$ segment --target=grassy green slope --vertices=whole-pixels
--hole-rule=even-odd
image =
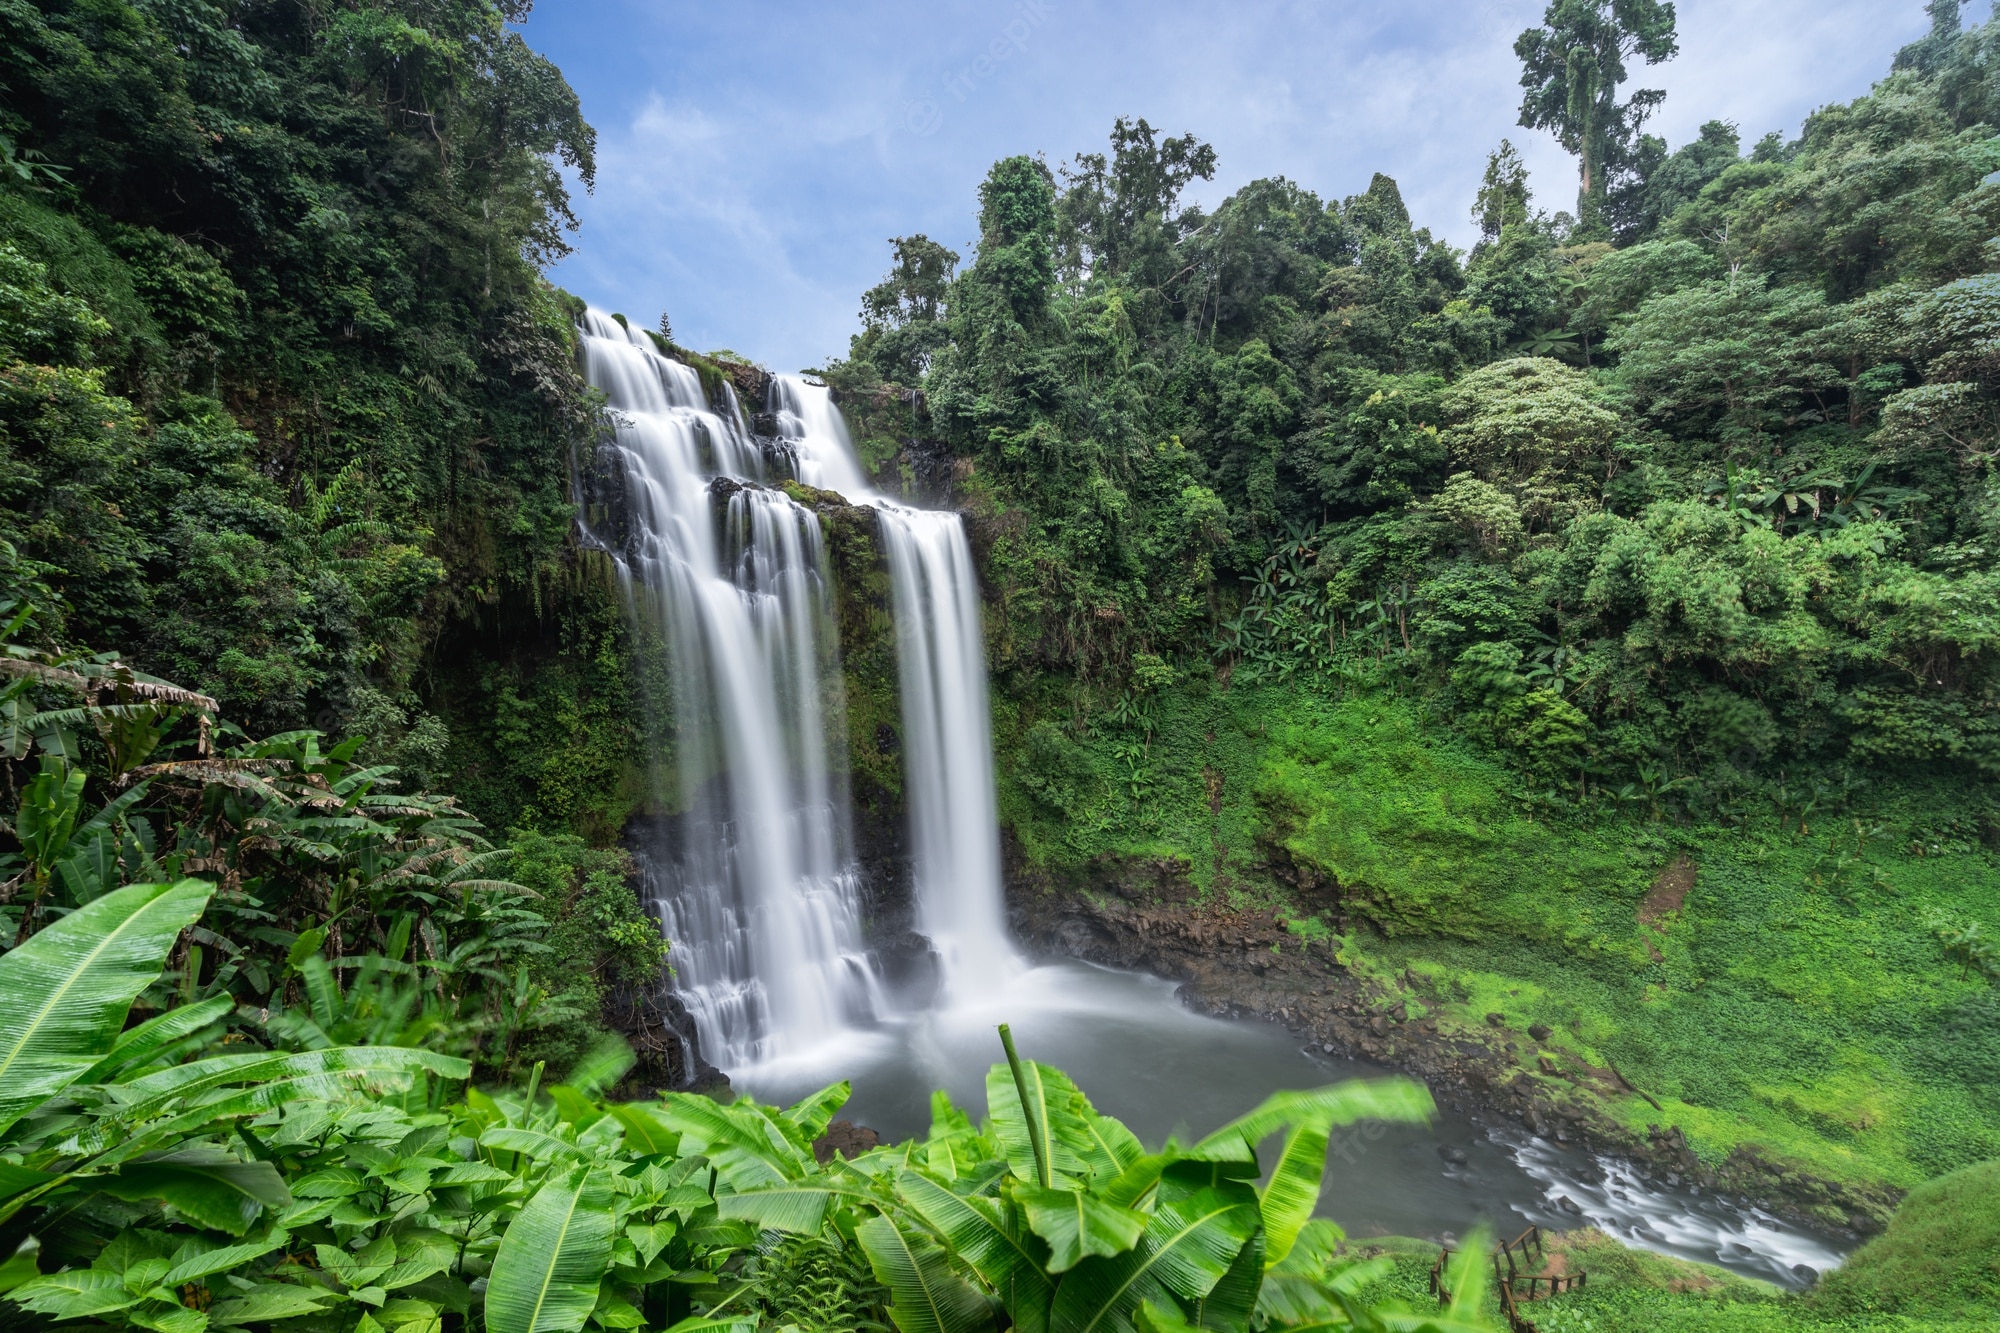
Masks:
[[[1342,944],[1344,959],[1362,972],[1418,974],[1444,1020],[1474,1024],[1499,1011],[1518,1032],[1539,1021],[1555,1031],[1546,1048],[1558,1063],[1614,1064],[1665,1109],[1628,1096],[1608,1108],[1631,1126],[1678,1123],[1702,1157],[1716,1161],[1740,1144],[1757,1144],[1828,1177],[1904,1185],[2000,1154],[2000,992],[1947,958],[1927,919],[1934,912],[2000,924],[2000,859],[1953,829],[1978,826],[1977,793],[1914,781],[1806,817],[1752,814],[1741,825],[1680,827],[1644,806],[1565,808],[1527,799],[1514,778],[1388,689],[1357,689],[1340,698],[1276,685],[1226,690],[1202,678],[1174,686],[1156,700],[1150,744],[1143,723],[1078,727],[1069,699],[999,690],[1003,814],[1030,860],[1061,869],[1179,856],[1205,897],[1291,910],[1303,935],[1326,929],[1329,903],[1293,894],[1269,870],[1273,853],[1339,878],[1355,926]],[[1643,924],[1639,911],[1661,870],[1682,855],[1696,863],[1695,884],[1679,911]]]
[[[1985,1317],[2000,1324],[2000,1160],[1964,1169],[1920,1186],[1904,1202],[1887,1231],[1856,1253],[1844,1267],[1832,1274],[1814,1299],[1827,1310],[1855,1313],[1882,1311],[1951,1317]]]

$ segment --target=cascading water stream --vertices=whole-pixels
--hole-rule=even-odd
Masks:
[[[849,1024],[874,1020],[884,1007],[876,970],[861,936],[844,772],[827,747],[843,730],[831,596],[818,516],[763,483],[768,467],[728,389],[712,401],[692,368],[664,356],[621,322],[591,310],[582,339],[586,377],[609,399],[616,463],[623,480],[628,533],[614,552],[635,616],[662,629],[670,655],[681,808],[679,847],[652,871],[682,997],[709,1059],[731,1068],[803,1051]]]
[[[615,552],[635,616],[662,629],[671,655],[681,814],[675,847],[650,867],[681,993],[709,1059],[732,1070],[810,1052],[843,1028],[869,1025],[888,1015],[877,968],[862,938],[842,758],[828,749],[844,731],[829,578],[817,515],[765,483],[788,477],[875,507],[890,574],[897,633],[918,926],[936,951],[945,998],[975,994],[1019,970],[1004,927],[982,632],[971,552],[958,515],[906,508],[869,487],[828,390],[795,377],[774,377],[769,394],[778,437],[762,444],[750,435],[730,389],[711,399],[694,371],[615,318],[591,310],[582,330],[586,376],[609,400],[628,531]]]
[[[911,508],[884,497],[869,486],[859,467],[845,423],[825,388],[788,375],[773,379],[770,401],[782,434],[792,441],[800,480],[876,507],[890,575],[896,627],[918,927],[938,954],[946,1000],[982,994],[1021,970],[1005,928],[983,633],[976,573],[962,521],[957,514]]]

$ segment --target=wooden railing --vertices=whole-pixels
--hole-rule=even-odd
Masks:
[[[1587,1287],[1587,1273],[1581,1272],[1551,1275],[1537,1271],[1547,1266],[1545,1239],[1539,1226],[1533,1225],[1514,1239],[1497,1242],[1492,1256],[1497,1292],[1512,1333],[1538,1333],[1536,1325],[1521,1312],[1519,1304]],[[1447,1246],[1437,1256],[1430,1273],[1430,1293],[1441,1303],[1449,1303],[1452,1294],[1447,1290],[1449,1263],[1455,1252]]]

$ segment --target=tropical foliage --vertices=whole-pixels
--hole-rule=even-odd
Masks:
[[[878,380],[923,388],[934,448],[955,455],[954,496],[985,517],[1000,618],[994,653],[1024,699],[1072,674],[1068,712],[1103,713],[1128,693],[1141,655],[1188,668],[1332,688],[1380,665],[1547,788],[1608,792],[1656,767],[1682,782],[1674,803],[1714,805],[1786,767],[1883,774],[1943,764],[1984,783],[2000,763],[1993,627],[1992,404],[1983,362],[1994,218],[1990,26],[1959,33],[1955,6],[1873,94],[1814,114],[1796,141],[1766,140],[1744,156],[1734,127],[1717,123],[1676,153],[1637,130],[1654,93],[1617,101],[1625,61],[1673,53],[1671,6],[1561,0],[1523,41],[1526,125],[1552,127],[1584,160],[1585,217],[1536,212],[1514,149],[1496,152],[1474,212],[1486,237],[1466,256],[1414,224],[1389,178],[1335,201],[1281,179],[1251,182],[1210,211],[1183,205],[1181,189],[1217,166],[1205,145],[1121,120],[1109,149],[1054,173],[1028,157],[998,163],[981,190],[982,241],[968,267],[916,237],[891,284],[913,299],[869,302],[849,361],[830,370],[858,406],[903,400],[867,392]],[[871,430],[908,434],[888,408]]]
[[[95,899],[0,958],[0,1234],[19,1241],[0,1279],[10,1301],[44,1317],[168,1333],[247,1328],[290,1332],[481,1327],[496,1333],[642,1328],[861,1327],[885,1317],[906,1333],[1013,1327],[1044,1330],[1338,1328],[1479,1331],[1477,1255],[1455,1272],[1457,1303],[1428,1316],[1366,1306],[1355,1295],[1382,1267],[1340,1260],[1334,1226],[1314,1219],[1331,1127],[1361,1118],[1423,1119],[1432,1107],[1421,1088],[1397,1082],[1281,1094],[1197,1142],[1148,1152],[1120,1122],[1101,1115],[1061,1072],[1008,1053],[988,1077],[989,1121],[982,1130],[940,1094],[928,1138],[821,1164],[813,1147],[849,1093],[838,1083],[786,1110],[683,1093],[649,1105],[597,1099],[631,1064],[617,1044],[586,1057],[561,1085],[489,1094],[464,1085],[472,1066],[454,1057],[400,1046],[336,1046],[295,1053],[203,1049],[200,1034],[226,1012],[226,1002],[195,1002],[127,1028],[127,1012],[216,895],[210,884],[133,884]],[[1258,1144],[1282,1133],[1281,1147],[1261,1188]]]

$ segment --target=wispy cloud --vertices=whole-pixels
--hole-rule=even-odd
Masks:
[[[526,35],[564,67],[602,138],[597,193],[579,202],[585,230],[556,278],[586,298],[647,320],[665,308],[684,342],[733,347],[783,368],[814,364],[845,349],[861,293],[887,266],[886,238],[919,230],[964,249],[974,238],[977,182],[1000,155],[1042,152],[1053,163],[1101,146],[1115,116],[1142,115],[1168,133],[1194,132],[1217,146],[1222,171],[1198,196],[1210,203],[1255,176],[1284,175],[1329,198],[1358,192],[1377,169],[1397,177],[1418,221],[1462,244],[1470,239],[1469,207],[1485,155],[1504,135],[1524,151],[1542,204],[1565,207],[1573,197],[1574,166],[1545,134],[1519,129],[1514,35],[1539,20],[1543,0],[1372,0],[1368,3],[1244,0],[1226,8],[1180,0],[1083,4],[1076,0],[864,0],[839,6],[752,0],[721,7],[674,0],[544,0]],[[1791,134],[1815,106],[1861,94],[1927,21],[1919,0],[1679,0],[1682,56],[1634,77],[1669,94],[1655,129],[1679,144],[1711,117],[1738,121],[1749,140],[1777,127]]]

